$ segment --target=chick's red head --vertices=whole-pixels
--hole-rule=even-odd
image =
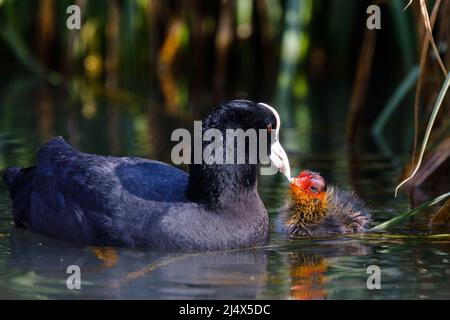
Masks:
[[[325,181],[322,176],[318,173],[307,170],[300,172],[298,177],[293,179],[291,183],[291,187],[292,191],[297,192],[301,192],[313,198],[318,198],[323,199],[326,192],[326,185]]]

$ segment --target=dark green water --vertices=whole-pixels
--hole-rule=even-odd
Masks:
[[[122,249],[101,251],[102,259],[98,258],[99,250],[75,245],[43,237],[12,226],[10,201],[3,184],[0,185],[0,299],[20,298],[44,299],[75,298],[162,298],[166,299],[187,298],[237,299],[241,298],[302,299],[450,299],[450,237],[435,237],[420,218],[385,234],[319,239],[289,239],[277,232],[277,210],[283,203],[287,186],[279,174],[274,177],[261,177],[259,184],[260,193],[269,211],[273,228],[271,243],[265,247],[244,250],[188,254],[165,254],[148,250]],[[0,171],[11,165],[29,165],[33,163],[36,149],[48,138],[55,135],[63,135],[70,142],[84,151],[105,154],[140,155],[168,162],[170,158],[170,132],[175,128],[189,126],[193,123],[181,117],[164,114],[157,103],[146,104],[103,101],[86,97],[81,104],[28,82],[15,83],[2,91],[0,115]],[[325,178],[345,189],[354,189],[367,204],[376,224],[409,209],[409,201],[404,195],[394,200],[393,193],[401,163],[398,159],[369,150],[351,155],[342,150],[337,133],[342,129],[325,121],[321,127],[306,131],[302,126],[285,134],[284,144],[288,146],[294,175],[306,168],[320,171]],[[82,290],[68,290],[66,286],[66,267],[73,264],[80,265],[82,272]],[[368,265],[378,265],[381,269],[381,290],[367,290]],[[301,111],[307,113],[307,106],[301,106]]]

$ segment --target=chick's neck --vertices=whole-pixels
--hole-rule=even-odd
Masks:
[[[292,186],[289,192],[291,198],[289,211],[290,215],[287,222],[287,227],[294,231],[302,229],[306,230],[320,223],[325,216],[327,211],[326,192],[324,191],[317,194],[313,194],[296,186]]]

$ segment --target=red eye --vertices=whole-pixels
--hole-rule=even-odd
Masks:
[[[267,127],[268,133],[271,133],[272,129],[272,124],[270,123]]]

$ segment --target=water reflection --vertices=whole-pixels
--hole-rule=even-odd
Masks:
[[[291,267],[290,274],[292,284],[290,290],[290,295],[293,299],[300,300],[325,299],[327,295],[327,291],[323,287],[326,280],[325,275],[328,268],[328,264],[320,255],[299,253],[293,253],[289,255],[289,263]]]
[[[291,298],[299,300],[324,299],[328,298],[328,292],[325,285],[328,282],[327,275],[330,266],[336,264],[336,258],[343,256],[361,256],[369,253],[370,248],[358,242],[349,241],[351,242],[326,243],[321,245],[318,249],[318,245],[312,244],[308,246],[307,251],[302,251],[294,250],[288,253],[289,275],[291,280],[290,293]]]
[[[268,260],[267,252],[262,249],[240,251],[179,254],[168,254],[142,250],[84,247],[75,246],[14,228],[9,238],[11,253],[3,270],[15,271],[16,276],[11,278],[11,273],[5,280],[6,284],[14,288],[15,294],[23,297],[44,295],[48,298],[136,298],[156,299],[217,298],[231,299],[237,296],[248,299],[254,299],[261,296],[265,285]],[[74,264],[80,266],[82,273],[82,291],[68,290],[65,286],[67,266]]]

